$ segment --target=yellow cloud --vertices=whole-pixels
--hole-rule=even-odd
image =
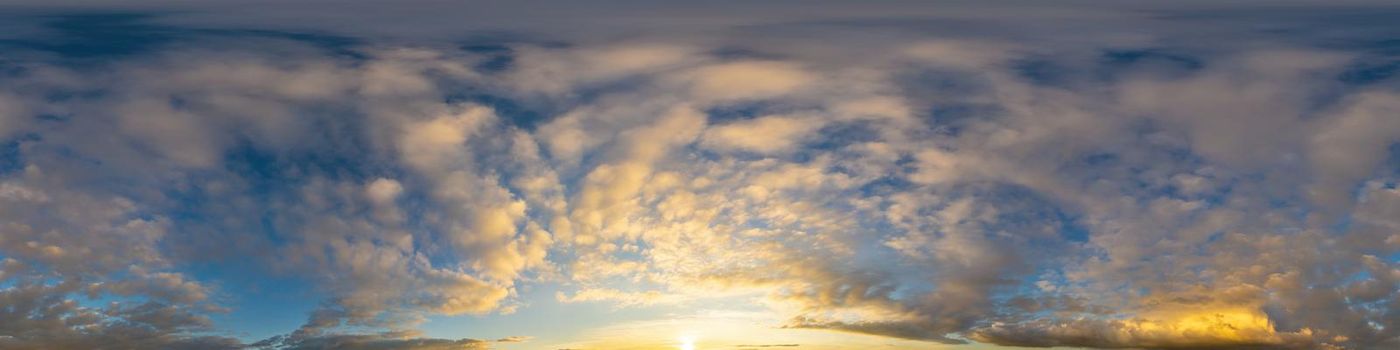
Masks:
[[[816,79],[813,75],[791,63],[767,61],[742,61],[709,66],[698,69],[691,76],[692,92],[698,99],[711,101],[763,99],[786,94],[803,87]]]
[[[795,146],[804,138],[822,127],[824,123],[820,119],[789,116],[770,116],[750,120],[731,123],[715,127],[707,130],[702,138],[702,144],[709,147],[722,150],[738,150],[762,153],[772,153],[788,150]]]
[[[1019,324],[995,324],[972,332],[969,337],[977,341],[1012,346],[1067,346],[1109,348],[1140,348],[1173,349],[1249,347],[1266,346],[1284,348],[1302,348],[1312,345],[1313,330],[1305,328],[1297,332],[1278,332],[1268,316],[1254,309],[1234,307],[1183,307],[1183,309],[1145,312],[1130,318],[1115,320],[1092,320],[1084,319],[1058,322],[1036,321]]]

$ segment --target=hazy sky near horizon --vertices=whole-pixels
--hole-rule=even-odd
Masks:
[[[22,0],[0,2],[0,349],[985,349],[1027,347],[1183,349],[1400,349],[1400,16],[1400,6],[1382,1],[1187,2],[1019,1],[696,1],[95,1],[62,3]]]

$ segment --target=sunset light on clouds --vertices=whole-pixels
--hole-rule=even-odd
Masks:
[[[1092,348],[1096,349],[1400,349],[1400,5],[1387,1],[1181,2],[1042,1],[447,1],[0,1],[0,349],[258,349],[755,350]]]

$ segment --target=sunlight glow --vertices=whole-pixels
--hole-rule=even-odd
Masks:
[[[695,343],[695,336],[684,336],[679,339],[679,350],[696,350]]]

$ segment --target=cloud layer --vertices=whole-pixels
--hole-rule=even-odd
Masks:
[[[740,298],[785,320],[767,327],[829,330],[949,344],[978,343],[1028,347],[1381,349],[1400,346],[1400,155],[1400,89],[1393,23],[1367,22],[1396,8],[1304,8],[1356,20],[1303,34],[1319,16],[1280,7],[1247,14],[1206,7],[1111,9],[1065,13],[1037,7],[994,9],[965,5],[936,17],[924,6],[906,5],[915,20],[893,15],[902,5],[844,16],[786,17],[766,8],[730,23],[695,14],[664,31],[623,35],[601,23],[558,35],[548,26],[466,39],[359,32],[329,21],[306,23],[330,34],[295,34],[268,16],[235,15],[199,28],[186,23],[212,15],[38,17],[0,45],[0,117],[0,348],[81,348],[476,349],[528,339],[438,339],[414,330],[434,316],[510,314],[533,305],[523,291],[549,285],[556,302],[642,308]],[[290,280],[317,295],[302,327],[250,342],[221,330],[210,318],[245,306],[232,301],[249,280]],[[1007,17],[1023,21],[1009,29],[987,26]],[[101,46],[113,38],[132,39],[126,47]],[[659,28],[642,20],[626,28]]]

